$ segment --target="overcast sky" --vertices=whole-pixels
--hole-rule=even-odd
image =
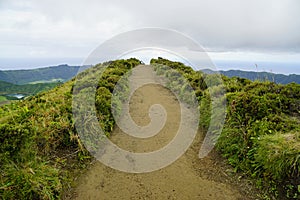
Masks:
[[[173,0],[159,0],[143,1],[139,0],[127,1],[111,0],[107,1],[99,0],[66,0],[62,1],[56,0],[29,0],[25,1],[19,0],[0,0],[0,69],[36,67],[32,65],[47,65],[64,63],[73,64],[80,64],[98,45],[114,36],[124,32],[146,27],[156,27],[172,29],[180,32],[194,39],[206,50],[214,62],[218,64],[236,60],[252,63],[268,63],[272,62],[287,63],[286,67],[273,65],[261,66],[263,70],[285,73],[300,73],[300,66],[294,63],[300,63],[300,0],[247,0],[243,1],[237,0],[208,0],[204,1],[194,0],[177,1]],[[240,66],[241,69],[247,69],[247,66]],[[228,67],[239,68],[233,65]]]

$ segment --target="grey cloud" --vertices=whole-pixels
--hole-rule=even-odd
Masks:
[[[172,28],[187,33],[203,45],[208,47],[236,49],[259,50],[267,50],[300,51],[300,2],[295,0],[290,0],[284,1],[276,0],[258,1],[260,0],[248,1],[240,1],[236,0],[222,1],[213,0],[209,1],[195,1],[191,0],[181,1],[164,1],[161,3],[157,0],[138,5],[138,1],[133,1],[127,2],[115,1],[116,5],[121,6],[126,10],[131,10],[133,14],[140,20],[140,25],[149,26],[158,26]]]
[[[156,0],[147,1],[133,0],[129,1],[113,0],[108,1],[100,0],[91,0],[85,1],[77,0],[63,1],[47,0],[43,1],[33,0],[24,1],[10,0],[0,0],[0,14],[4,11],[27,12],[37,17],[14,22],[8,31],[1,31],[1,27],[5,27],[8,22],[0,18],[0,44],[14,45],[26,43],[45,45],[45,48],[54,43],[61,46],[60,50],[66,49],[65,53],[70,54],[68,46],[80,47],[86,43],[85,49],[94,48],[93,43],[98,44],[121,32],[144,27],[157,27],[173,29],[188,35],[206,48],[215,51],[265,51],[300,52],[300,1],[294,0],[263,0],[249,0],[245,1],[235,0],[220,1],[216,0],[187,0],[183,1],[169,0],[160,1]],[[82,54],[88,52],[84,50]]]

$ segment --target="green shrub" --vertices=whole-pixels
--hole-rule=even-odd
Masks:
[[[84,163],[91,159],[81,141],[76,131],[72,115],[72,92],[78,95],[86,94],[79,91],[92,91],[96,89],[95,97],[91,96],[85,97],[87,103],[95,101],[99,122],[107,134],[112,130],[114,123],[111,113],[111,93],[115,85],[124,74],[130,69],[142,63],[136,59],[129,59],[110,62],[102,78],[98,76],[103,70],[101,65],[97,65],[78,75],[78,84],[74,87],[74,79],[64,84],[59,86],[48,92],[40,93],[25,100],[0,107],[0,170],[1,174],[0,181],[0,195],[1,199],[60,199],[63,188],[68,186],[69,176],[77,176],[70,174],[73,170],[82,166],[86,166]],[[89,109],[74,102],[73,107],[82,111],[82,109]],[[101,78],[100,79],[97,86],[97,78]]]
[[[257,178],[259,185],[263,180],[264,186],[269,186],[274,195],[288,196],[291,198],[297,196],[297,190],[299,183],[299,178],[296,182],[295,177],[299,177],[299,130],[299,104],[298,106],[300,88],[297,84],[292,84],[284,86],[275,84],[270,82],[261,82],[257,81],[253,82],[245,81],[242,83],[238,78],[226,78],[225,81],[226,86],[231,92],[227,94],[228,103],[226,124],[218,141],[217,147],[228,160],[229,163],[237,169]]]

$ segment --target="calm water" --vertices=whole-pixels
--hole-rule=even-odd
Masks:
[[[8,96],[18,98],[19,99],[21,99],[26,96],[22,94],[10,94],[6,96]]]

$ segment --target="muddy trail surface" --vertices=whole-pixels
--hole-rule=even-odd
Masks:
[[[148,173],[126,173],[110,168],[98,161],[94,161],[88,169],[80,175],[76,182],[76,186],[71,193],[66,199],[76,199],[80,200],[89,199],[93,200],[112,199],[120,200],[125,199],[135,200],[140,199],[169,199],[188,200],[192,199],[199,200],[216,200],[220,199],[225,200],[244,200],[257,199],[255,189],[246,181],[235,175],[230,167],[226,165],[221,157],[214,150],[206,157],[202,159],[198,158],[199,150],[204,136],[199,130],[192,144],[186,152],[178,159],[170,165],[164,168]],[[176,134],[178,129],[180,118],[180,105],[173,93],[159,84],[147,84],[136,90],[130,100],[129,104],[130,114],[135,123],[141,126],[145,126],[150,123],[149,112],[150,107],[155,104],[161,104],[165,109],[167,113],[167,119],[165,125],[158,134],[150,138],[143,139],[131,137],[118,128],[113,131],[110,140],[121,148],[134,152],[148,152],[157,150],[169,143]],[[144,69],[134,75],[144,80],[153,78],[149,69]]]

